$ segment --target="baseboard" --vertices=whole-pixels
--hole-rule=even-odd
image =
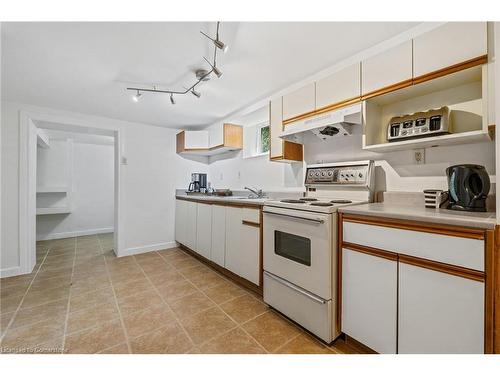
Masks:
[[[112,233],[114,230],[113,226],[109,228],[100,228],[80,231],[53,233],[45,236],[37,235],[37,241],[44,240],[49,240],[67,238],[97,234]]]
[[[120,257],[139,254],[148,252],[161,250],[174,248],[178,246],[178,243],[175,241],[170,241],[172,242],[167,242],[150,245],[140,247],[130,248],[119,251],[118,257]]]
[[[4,278],[8,277],[17,276],[22,274],[22,268],[19,266],[15,266],[17,267],[12,267],[0,270],[0,278]]]

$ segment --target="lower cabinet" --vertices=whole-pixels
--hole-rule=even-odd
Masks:
[[[179,242],[200,255],[225,268],[256,285],[260,285],[260,274],[261,270],[260,263],[260,209],[226,206],[176,199],[175,226],[175,240]]]
[[[484,352],[484,283],[466,278],[407,264],[399,263],[399,353],[440,353],[444,354],[463,353],[479,354]]]
[[[342,253],[342,331],[353,338],[380,353],[397,354],[397,294],[398,262],[343,248]]]
[[[493,351],[491,324],[493,317],[491,301],[486,299],[488,288],[492,288],[491,276],[482,270],[489,269],[484,259],[492,259],[492,231],[487,231],[456,227],[447,227],[437,234],[433,226],[423,227],[408,223],[385,222],[378,226],[373,219],[344,215],[342,219],[341,270],[341,331],[380,353],[425,354],[465,354],[488,353]],[[398,237],[397,230],[404,231],[405,236]]]
[[[196,246],[193,250],[204,257],[210,259],[212,238],[212,205],[209,204],[197,203],[197,216],[196,225],[197,229],[196,234]]]
[[[185,224],[184,222],[186,235],[184,244],[191,249],[196,249],[197,231],[197,209],[198,203],[194,202],[186,201],[186,207]]]
[[[234,273],[248,280],[259,286],[260,272],[260,228],[244,222],[245,212],[245,208],[230,207],[226,207],[226,240],[225,267]]]
[[[214,205],[212,207],[212,222],[211,227],[212,231],[211,246],[210,260],[219,265],[220,266],[225,267],[225,259],[226,237],[226,207],[222,206]]]
[[[181,200],[176,200],[175,209],[175,240],[179,243],[186,244],[187,233],[186,229],[187,215],[187,201]]]

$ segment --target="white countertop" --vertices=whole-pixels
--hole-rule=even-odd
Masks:
[[[470,212],[456,211],[445,209],[438,209],[426,208],[422,206],[410,205],[400,205],[388,203],[370,203],[339,208],[339,212],[346,213],[406,220],[453,225],[486,229],[494,229],[496,224],[496,216],[495,212]]]
[[[216,196],[194,195],[180,194],[176,194],[176,198],[180,198],[194,201],[217,202],[233,204],[250,205],[262,206],[265,202],[269,200],[268,198],[255,199],[249,198],[245,196]]]

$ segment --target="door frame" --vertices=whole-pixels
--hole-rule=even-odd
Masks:
[[[37,127],[36,122],[40,121],[58,125],[62,128],[77,130],[90,134],[106,134],[114,137],[114,249],[115,254],[119,256],[123,246],[123,232],[120,218],[121,206],[121,173],[120,168],[123,146],[120,128],[114,127],[96,127],[90,122],[79,117],[46,113],[27,110],[19,110],[19,132],[20,138],[19,161],[19,270],[15,274],[26,274],[32,272],[36,263],[36,157]]]

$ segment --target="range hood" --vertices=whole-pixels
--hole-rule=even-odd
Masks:
[[[351,135],[351,127],[354,125],[360,125],[362,120],[362,106],[359,102],[358,104],[324,113],[286,125],[284,130],[280,137],[287,140],[298,143],[303,143],[303,135],[307,133],[311,133],[324,140],[333,138]]]

